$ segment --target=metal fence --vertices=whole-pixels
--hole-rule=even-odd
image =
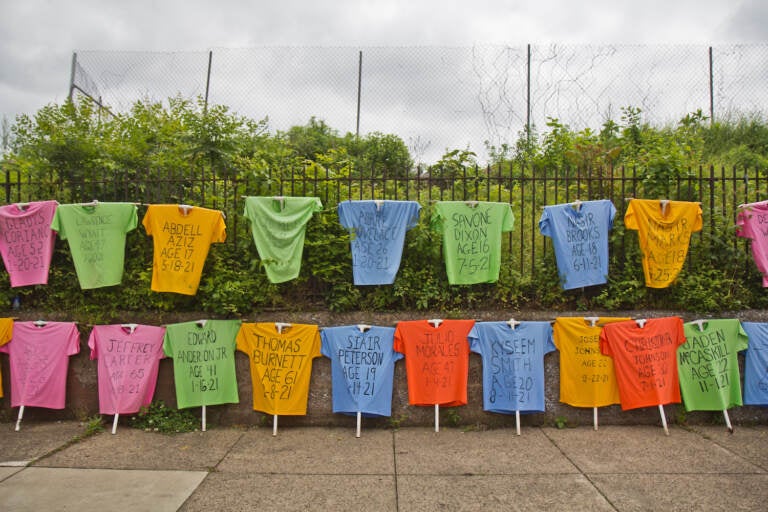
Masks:
[[[97,200],[138,202],[144,205],[158,203],[183,203],[223,210],[227,219],[228,242],[237,248],[252,243],[243,212],[243,196],[312,196],[320,198],[325,208],[319,215],[336,216],[335,207],[340,201],[362,199],[415,200],[425,208],[421,223],[426,225],[431,206],[436,202],[445,200],[510,202],[516,220],[514,229],[506,238],[505,263],[521,273],[535,275],[542,258],[550,249],[548,239],[539,234],[538,223],[544,206],[581,200],[610,199],[617,208],[616,226],[620,226],[630,198],[663,197],[674,200],[698,201],[703,209],[703,229],[692,237],[688,265],[706,262],[710,253],[728,248],[746,250],[746,241],[735,236],[734,223],[739,204],[768,199],[768,176],[761,170],[701,166],[659,186],[657,182],[652,189],[637,168],[620,167],[607,169],[568,169],[557,172],[538,171],[511,175],[500,167],[465,168],[461,174],[442,174],[344,178],[309,173],[307,168],[288,169],[279,175],[271,174],[262,178],[230,178],[237,173],[225,173],[223,177],[200,172],[197,176],[174,176],[153,180],[141,180],[106,174],[84,182],[40,181],[23,180],[19,174],[6,171],[0,186],[5,192],[6,203],[23,202],[49,197],[63,203]],[[635,233],[614,239],[612,253],[621,262],[626,240],[636,240]]]
[[[149,52],[81,51],[73,54],[70,93],[85,93],[114,112],[125,111],[137,100],[163,101],[176,96],[224,105],[241,115],[255,119],[268,118],[272,132],[306,124],[313,115],[341,133],[395,133],[407,144],[416,163],[433,163],[448,149],[469,149],[477,153],[481,163],[488,157],[486,142],[496,147],[512,143],[528,126],[544,132],[548,118],[555,118],[575,129],[597,129],[608,119],[620,121],[622,107],[641,108],[644,121],[657,125],[673,123],[697,109],[717,120],[740,114],[765,114],[768,103],[768,45],[736,45],[712,47],[695,45],[654,46],[642,45],[575,46],[550,44],[521,46],[330,48],[269,47],[168,53]]]

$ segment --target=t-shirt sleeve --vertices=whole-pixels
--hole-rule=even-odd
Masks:
[[[551,325],[546,325],[546,339],[543,353],[546,354],[555,351],[556,349],[554,342],[553,329]]]
[[[321,330],[321,354],[326,357],[330,358],[332,357],[331,352],[331,342],[329,338],[328,339],[328,334],[327,329]]]
[[[394,334],[393,343],[393,349],[397,352],[405,355],[406,352],[405,345],[402,339],[402,332],[400,326],[397,326]]]
[[[694,222],[692,228],[692,232],[701,231],[703,224],[703,212],[701,207],[699,203],[694,203],[695,209],[696,207],[696,212]]]
[[[638,230],[639,228],[638,221],[634,206],[632,201],[630,199],[624,218],[625,229]]]
[[[682,319],[677,316],[674,321],[675,322],[676,340],[678,347],[687,341],[684,332],[684,325]]]
[[[130,212],[128,216],[127,222],[125,226],[125,234],[137,228],[138,224],[138,215],[137,211],[138,209],[135,205],[129,204]]]
[[[339,203],[337,209],[338,216],[341,226],[348,230],[350,230],[353,226],[353,224],[350,213],[350,209],[352,209],[352,203],[349,201],[344,201]]]
[[[226,226],[224,216],[221,211],[216,211],[217,215],[212,235],[211,243],[222,243],[226,241]]]
[[[552,221],[549,207],[545,207],[542,213],[538,224],[540,233],[544,236],[552,237],[552,228],[551,223]]]
[[[321,349],[321,340],[320,333],[319,329],[315,328],[313,338],[313,346],[311,354],[311,358],[316,358],[322,356]]]
[[[601,353],[606,356],[613,357],[613,353],[610,344],[608,340],[608,331],[609,331],[608,327],[604,327],[599,337],[599,345]]]
[[[738,323],[738,334],[737,338],[735,351],[738,352],[748,349],[748,336],[742,325],[740,321],[736,320]]]
[[[480,344],[479,335],[476,324],[470,331],[467,336],[469,344],[470,351],[481,354],[482,352]]]
[[[443,210],[443,205],[439,202],[434,205],[431,213],[430,222],[430,228],[434,231],[441,232],[443,228],[444,217]]]
[[[751,224],[749,220],[751,214],[747,211],[742,210],[738,213],[736,221],[736,232],[737,236],[747,238],[753,238],[753,234],[751,228]]]
[[[173,347],[171,341],[169,331],[168,333],[167,329],[163,339],[163,349],[165,356],[173,358],[174,356],[173,351]]]
[[[96,342],[96,326],[91,331],[88,341],[88,346],[90,349],[90,360],[98,359],[98,354]]]
[[[236,336],[236,349],[247,354],[249,351],[249,344],[247,339],[246,326],[249,324],[243,323],[240,327],[238,332]]]
[[[73,323],[68,336],[67,355],[77,355],[80,351],[80,336],[79,331],[76,324]]]
[[[617,211],[614,205],[611,200],[606,200],[608,209],[607,216],[607,222],[608,230],[612,230],[613,228],[615,217]]]
[[[57,232],[59,237],[63,240],[67,239],[67,234],[64,228],[64,224],[62,219],[62,215],[63,209],[58,207],[51,223],[50,229]]]
[[[512,231],[514,224],[514,215],[511,207],[509,204],[505,204],[503,209],[502,226],[501,230],[504,232]]]
[[[142,220],[142,225],[143,225],[148,236],[153,236],[152,227],[152,217],[154,208],[151,204],[147,210]]]
[[[418,225],[420,216],[421,206],[418,202],[410,201],[409,204],[406,227],[406,230],[410,230]]]

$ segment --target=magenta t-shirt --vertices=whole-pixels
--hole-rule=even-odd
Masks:
[[[761,201],[763,202],[754,203],[738,213],[736,224],[737,226],[737,235],[743,237],[751,239],[751,250],[756,266],[763,276],[762,283],[763,287],[768,287],[768,201]]]
[[[66,379],[67,375],[69,356],[79,353],[80,347],[80,338],[76,324],[69,322],[47,322],[41,323],[26,321],[14,323],[11,341],[0,347],[0,351],[9,354],[11,395],[11,407],[31,406],[62,410],[65,406]]]
[[[98,359],[98,385],[100,414],[128,414],[138,412],[142,406],[148,406],[151,402],[156,385],[160,359],[164,357],[163,346],[165,328],[145,325],[129,324],[93,326],[88,343],[91,359]]]
[[[57,232],[51,230],[51,225],[58,203],[51,200],[20,204],[11,204],[0,207],[0,253],[10,277],[11,287],[43,284],[47,284],[50,264]]]

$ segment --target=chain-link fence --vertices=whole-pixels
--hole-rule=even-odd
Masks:
[[[763,115],[768,104],[768,45],[737,45],[718,47],[684,45],[666,46],[578,46],[554,45],[530,46],[322,48],[270,47],[169,53],[80,51],[73,55],[71,88],[94,98],[112,111],[124,111],[140,98],[163,102],[173,95],[225,105],[241,115],[257,119],[268,118],[270,129],[275,131],[306,124],[312,115],[342,133],[393,133],[403,138],[416,162],[432,163],[448,149],[469,149],[477,153],[481,162],[488,156],[487,145],[511,144],[528,126],[544,132],[548,118],[555,118],[575,129],[598,129],[607,119],[620,120],[622,108],[630,106],[642,109],[643,120],[658,125],[672,123],[697,110],[717,120],[740,114]]]

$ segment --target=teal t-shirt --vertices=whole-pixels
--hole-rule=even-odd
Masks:
[[[458,285],[497,282],[500,270],[502,233],[512,231],[514,219],[511,207],[508,203],[497,202],[459,201],[441,201],[436,204],[432,219],[432,227],[443,234],[443,250],[449,284]]]
[[[68,241],[75,269],[82,289],[91,289],[121,284],[124,267],[126,234],[138,226],[137,206],[131,203],[96,203],[92,205],[67,204],[58,206],[51,225],[51,229],[58,232],[59,237]]]
[[[234,356],[236,345],[236,338],[241,325],[241,320],[201,320],[174,324],[166,326],[163,348],[166,356],[173,358],[174,378],[178,409],[200,406],[239,402]]]
[[[295,279],[299,275],[305,236],[306,225],[314,213],[322,209],[322,203],[318,197],[252,197],[245,197],[245,217],[250,220],[252,236],[268,278],[273,283],[280,283]]]

